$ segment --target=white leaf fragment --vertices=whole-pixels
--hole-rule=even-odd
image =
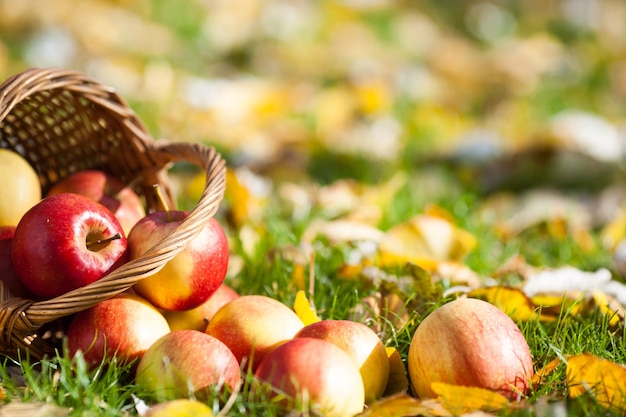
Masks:
[[[612,279],[611,273],[608,269],[602,268],[594,272],[585,271],[572,267],[563,267],[550,270],[544,270],[530,276],[523,287],[524,292],[530,297],[540,294],[545,293],[587,292],[600,291],[613,297],[621,304],[626,304],[626,285]]]

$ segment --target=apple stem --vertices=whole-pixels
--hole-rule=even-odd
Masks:
[[[86,243],[87,247],[90,248],[97,245],[101,245],[112,241],[115,240],[121,239],[121,237],[122,237],[120,233],[116,233],[116,234],[108,238],[104,239],[91,240],[87,240]]]
[[[159,202],[163,208],[166,214],[168,222],[172,222],[172,218],[169,207],[166,201],[159,185],[160,184],[153,184],[153,188]]]

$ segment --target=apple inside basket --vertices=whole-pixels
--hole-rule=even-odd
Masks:
[[[141,121],[112,88],[102,85],[81,72],[44,68],[32,68],[8,78],[0,87],[0,148],[10,149],[22,155],[36,170],[44,195],[59,181],[77,172],[95,169],[110,173],[134,189],[144,202],[146,213],[162,209],[162,200],[154,189],[157,184],[169,208],[176,208],[168,177],[168,169],[176,162],[192,163],[206,172],[205,188],[199,200],[189,214],[178,226],[141,256],[123,264],[95,282],[52,298],[40,301],[15,297],[0,283],[0,352],[14,356],[18,350],[27,350],[32,357],[38,358],[53,352],[53,344],[42,335],[48,326],[122,292],[155,273],[194,239],[216,212],[225,190],[225,162],[213,148],[196,143],[157,141],[152,138]]]

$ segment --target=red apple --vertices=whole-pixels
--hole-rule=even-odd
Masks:
[[[427,316],[416,329],[409,348],[408,367],[413,390],[421,398],[437,397],[431,388],[431,383],[439,382],[494,390],[510,398],[517,398],[528,392],[530,381],[533,375],[533,363],[528,344],[515,322],[501,310],[488,302],[471,298],[459,298],[440,307]]]
[[[191,395],[202,398],[208,388],[218,388],[228,386],[230,390],[234,390],[240,381],[241,375],[238,362],[229,348],[217,339],[202,332],[194,330],[175,330],[161,337],[145,352],[136,369],[136,382],[162,399],[181,398],[187,398]]]
[[[385,346],[374,331],[363,323],[347,320],[323,320],[308,325],[300,330],[294,337],[310,337],[325,340],[336,345],[346,352],[355,362],[362,376],[365,392],[365,398],[367,402],[371,402],[381,397],[385,390],[389,376],[389,360]]]
[[[145,210],[140,198],[133,190],[116,177],[99,170],[82,170],[62,179],[53,186],[47,193],[48,196],[66,192],[80,194],[100,203],[109,209],[117,217],[125,233],[127,236],[131,229],[139,220],[145,216]]]
[[[225,343],[232,351],[242,367],[254,369],[262,361],[264,356],[278,345],[292,338],[304,325],[298,316],[286,305],[270,297],[259,295],[244,295],[231,301],[218,310],[204,331]]]
[[[94,282],[127,261],[127,241],[119,222],[111,212],[100,204],[86,197],[71,193],[62,193],[43,199],[24,214],[16,228],[12,243],[11,253],[14,269],[26,287],[37,296],[43,298],[52,298]]]
[[[315,415],[344,417],[356,415],[364,410],[364,389],[362,379],[354,360],[344,351],[334,344],[320,339],[303,337],[293,339],[282,344],[265,356],[255,373],[255,377],[262,383],[268,384],[273,388],[269,396],[289,397],[292,401],[284,403],[285,407],[314,411]]]
[[[34,298],[32,294],[24,285],[14,270],[11,255],[12,240],[16,227],[14,226],[0,226],[0,279],[5,289],[9,291],[12,296],[23,298]]]
[[[180,330],[191,329],[201,331],[205,330],[209,322],[220,308],[227,303],[240,296],[237,292],[226,284],[222,284],[218,288],[209,298],[209,299],[199,306],[193,309],[181,311],[164,311],[163,314],[170,326],[171,330]]]
[[[161,313],[153,306],[145,300],[135,295],[123,293],[98,303],[94,306],[78,313],[73,317],[68,327],[66,334],[69,353],[72,357],[79,351],[83,352],[86,362],[91,366],[95,366],[101,363],[103,359],[116,357],[126,362],[141,358],[145,351],[160,337],[170,332],[170,328]]]
[[[0,240],[5,240],[13,238],[16,226],[0,226]]]
[[[159,308],[168,311],[188,310],[197,307],[206,301],[218,288],[223,282],[228,268],[229,252],[227,237],[219,222],[212,217],[193,240],[158,271],[152,275],[138,282],[133,288],[137,294],[144,297]],[[137,223],[128,236],[130,258],[134,259],[141,256],[172,233],[187,218],[189,211],[157,211],[149,214]]]

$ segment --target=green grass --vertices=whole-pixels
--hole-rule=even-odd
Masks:
[[[572,236],[555,237],[541,224],[503,241],[492,224],[478,216],[486,197],[478,167],[454,167],[433,157],[432,150],[446,149],[447,140],[459,133],[446,123],[456,124],[456,115],[480,125],[493,122],[494,113],[513,106],[512,117],[524,118],[519,127],[529,132],[513,132],[516,137],[534,136],[534,129],[550,120],[552,115],[566,109],[592,110],[609,117],[624,116],[623,89],[611,84],[622,55],[603,42],[608,32],[594,40],[596,35],[554,14],[537,11],[523,1],[491,2],[514,12],[519,36],[551,35],[568,51],[567,62],[539,77],[535,86],[521,92],[494,80],[481,84],[477,91],[460,89],[454,96],[445,99],[412,97],[409,91],[389,91],[393,103],[389,112],[402,126],[403,149],[395,161],[373,161],[364,155],[348,155],[318,142],[316,114],[289,108],[281,117],[297,121],[309,142],[279,144],[285,151],[306,149],[308,162],[297,175],[321,186],[346,178],[373,187],[402,171],[409,180],[385,205],[378,227],[384,230],[409,219],[434,203],[451,214],[457,226],[477,236],[477,246],[461,261],[483,278],[491,275],[513,256],[522,256],[528,264],[538,267],[572,266],[587,271],[613,267],[611,253],[601,246],[597,230],[589,230],[595,247],[584,251]],[[137,2],[116,2],[137,10],[145,19],[168,30],[175,44],[170,56],[139,56],[131,67],[141,69],[146,61],[162,60],[171,65],[175,78],[190,75],[213,78],[265,77],[272,82],[286,80],[306,91],[341,86],[355,87],[350,82],[360,66],[323,65],[303,71],[293,64],[289,45],[260,32],[232,48],[220,49],[207,34],[206,20],[211,14],[201,2],[149,0]],[[134,416],[136,401],[150,403],[161,400],[133,381],[133,364],[107,363],[90,371],[80,356],[70,359],[64,351],[52,357],[41,361],[5,359],[0,366],[0,376],[7,401],[54,404],[71,410],[71,416]],[[260,223],[260,245],[248,253],[236,227],[230,226],[228,212],[218,214],[232,237],[231,252],[242,259],[242,269],[227,281],[242,294],[264,294],[292,306],[298,287],[293,280],[297,266],[290,254],[300,246],[302,235],[311,222],[325,214],[316,206],[306,218],[295,218],[279,195],[273,195]],[[530,346],[536,370],[555,359],[586,352],[626,365],[626,335],[623,324],[612,328],[606,317],[594,310],[578,316],[565,311],[558,321],[547,323],[536,321],[518,323]],[[460,2],[453,8],[447,2],[425,1],[418,8],[411,2],[400,2],[388,9],[352,12],[320,23],[320,32],[307,34],[306,44],[322,48],[334,45],[336,20],[346,18],[351,28],[361,20],[364,30],[391,52],[397,49],[396,18],[424,13],[441,32],[440,36],[478,43],[478,53],[489,48],[466,25],[467,13],[481,2]],[[349,244],[332,244],[323,238],[313,241],[315,289],[312,299],[321,317],[337,319],[350,318],[357,303],[380,289],[363,279],[343,279],[338,271],[354,248]],[[557,368],[540,386],[534,386],[527,400],[500,413],[504,416],[549,415],[621,415],[597,404],[590,396],[568,399],[564,365]],[[405,364],[412,335],[422,319],[444,301],[437,294],[445,288],[428,287],[415,270],[416,284],[407,288],[385,287],[403,294],[412,313],[407,325],[399,330],[383,321],[380,336],[387,345],[397,348]],[[279,415],[281,411],[258,387],[249,374],[236,394],[209,392],[206,401],[217,413],[227,408],[229,416]],[[25,52],[37,25],[27,20],[0,29],[1,60],[7,73],[24,66]],[[152,102],[141,95],[125,98],[157,138],[179,102]],[[424,65],[440,83],[461,87],[466,83],[427,66],[432,57],[414,55],[405,44],[406,62],[399,55],[384,63],[384,72]],[[542,184],[540,180],[549,180],[540,161],[530,160],[532,168],[515,177],[511,188]],[[235,167],[243,149],[233,149],[222,141],[217,148],[231,167]],[[338,13],[333,2],[321,2],[310,11],[322,13]],[[356,111],[351,122],[367,122],[371,116]],[[173,174],[194,174],[188,165],[174,167]],[[388,274],[408,274],[405,268],[388,269]],[[502,282],[514,284],[519,280],[513,273]],[[599,188],[598,176],[592,176],[590,189]],[[189,209],[194,202],[182,200],[181,205]],[[355,51],[370,48],[366,45],[355,44]],[[258,132],[263,136],[276,133],[271,130]],[[188,123],[200,121],[193,114]],[[94,58],[85,50],[87,62]],[[111,39],[118,34],[112,27]],[[301,106],[310,106],[308,98]],[[64,22],[50,21],[53,26]]]
[[[71,359],[61,351],[55,357],[37,362],[25,359],[17,363],[6,360],[0,370],[7,399],[54,404],[71,409],[71,415],[127,416],[136,414],[135,401],[141,399],[149,404],[158,400],[133,382],[132,366],[109,362],[89,371],[81,357]],[[450,210],[459,225],[479,237],[479,244],[466,260],[467,265],[486,276],[514,254],[525,256],[536,265],[558,266],[568,264],[584,268],[607,266],[610,259],[598,249],[596,253],[584,253],[576,248],[575,242],[565,239],[552,239],[539,228],[505,243],[498,239],[489,224],[484,224],[476,216],[478,199],[449,175],[444,175],[437,179],[454,191],[447,198],[443,193],[434,199],[419,192],[401,192],[391,203],[382,224],[391,224],[407,219],[433,201]],[[298,245],[303,231],[312,218],[301,219],[296,225],[288,212],[279,206],[280,200],[276,199],[267,211],[266,234],[253,254],[244,254],[236,238],[231,251],[243,257],[243,268],[235,278],[229,278],[229,282],[242,294],[265,294],[292,306],[297,288],[293,281],[294,263],[285,249]],[[593,311],[583,315],[563,314],[560,320],[551,323],[527,322],[518,323],[531,348],[536,370],[558,357],[587,352],[618,363],[626,363],[626,337],[623,327],[614,328],[609,325],[607,317]],[[320,238],[314,244],[315,304],[322,318],[349,319],[353,307],[363,298],[379,289],[362,280],[346,280],[339,276],[338,269],[346,260],[349,246],[333,245]],[[609,414],[590,398],[566,399],[565,366],[560,366],[542,385],[534,387],[522,406],[503,411],[502,415],[531,415],[542,407],[556,407],[563,403],[570,415]],[[280,408],[264,396],[251,376],[247,375],[238,393],[231,397],[223,393],[211,392],[206,400],[217,412],[228,404],[229,416],[268,415],[279,414]],[[381,337],[387,345],[395,347],[406,360],[413,330],[426,315],[444,301],[437,294],[442,288],[433,287],[431,295],[424,293],[425,285],[417,280],[412,294],[407,294],[407,304],[416,311],[407,325],[402,330],[384,325]],[[8,375],[7,368],[21,366],[23,378],[16,380]],[[422,179],[430,173],[413,173]],[[401,268],[388,273],[408,273]]]

